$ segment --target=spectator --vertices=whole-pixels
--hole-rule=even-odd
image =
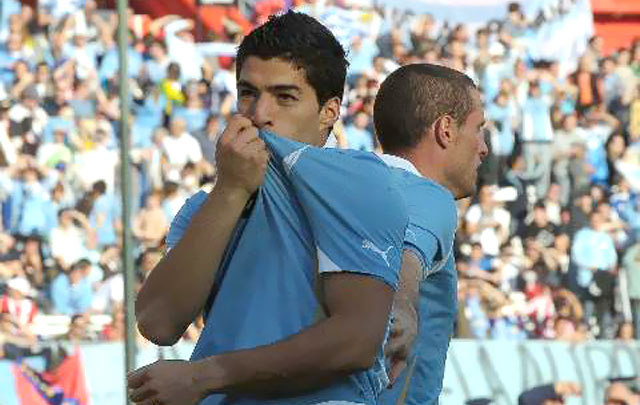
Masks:
[[[184,119],[178,117],[172,119],[170,129],[169,135],[163,139],[163,151],[166,157],[170,170],[169,176],[178,176],[181,169],[189,162],[196,164],[200,164],[203,158],[201,149],[199,143],[191,134],[186,131],[186,123]]]
[[[41,174],[35,167],[25,168],[22,174],[22,181],[15,184],[11,200],[12,231],[19,235],[26,236],[31,235],[44,236],[49,229],[51,224],[48,221],[47,208],[49,196],[41,182]]]
[[[116,314],[118,310],[122,310],[122,306],[124,301],[124,281],[120,257],[122,251],[116,246],[112,246],[107,248],[101,256],[99,265],[103,272],[103,276],[93,286],[95,291],[91,307],[93,312],[100,313],[111,313]]]
[[[568,396],[581,396],[582,392],[581,386],[578,383],[561,381],[551,384],[535,387],[525,391],[518,397],[518,405],[560,405],[565,403],[565,398]]]
[[[626,275],[627,287],[627,291],[631,306],[632,322],[634,329],[634,334],[636,337],[640,337],[640,242],[637,242],[627,250],[623,257],[622,264],[622,268]]]
[[[158,247],[164,237],[169,225],[161,205],[162,197],[162,193],[158,191],[154,191],[147,197],[145,206],[137,215],[134,220],[133,227],[133,234],[144,248]]]
[[[82,260],[73,264],[67,272],[60,273],[53,281],[51,285],[51,296],[54,312],[58,314],[70,315],[86,313],[90,308],[93,298],[93,294],[92,287],[87,277],[90,266],[88,262]]]
[[[640,394],[631,390],[628,386],[621,382],[614,382],[606,389],[605,396],[605,405],[631,405],[640,402]]]
[[[50,239],[51,251],[51,256],[63,270],[67,270],[70,266],[88,255],[88,249],[94,246],[95,240],[89,223],[86,217],[81,213],[77,211],[69,209],[63,209],[58,213],[59,225],[51,231]]]
[[[204,165],[204,172],[210,175],[215,175],[215,159],[217,144],[224,128],[224,123],[221,116],[212,113],[207,119],[206,125],[204,130],[194,135],[201,148],[205,164]]]
[[[550,115],[551,99],[549,94],[543,92],[542,83],[535,81],[529,85],[529,96],[523,107],[522,129],[523,151],[528,175],[535,175],[537,179],[536,184],[537,197],[542,198],[546,193],[549,185],[551,172],[553,132]]]
[[[76,314],[71,317],[69,326],[68,331],[65,336],[65,340],[67,340],[72,343],[77,344],[83,342],[94,340],[94,337],[92,333],[89,329],[89,319],[87,315],[81,314]]]
[[[366,129],[370,122],[369,116],[363,111],[356,113],[356,114],[352,123],[347,126],[345,130],[348,146],[351,149],[367,151],[374,151],[374,144],[373,135]]]
[[[634,331],[633,324],[629,322],[624,322],[619,325],[616,335],[616,339],[620,341],[627,342],[634,342]]]
[[[487,185],[483,185],[479,192],[479,202],[471,206],[467,212],[465,219],[467,223],[467,229],[472,241],[480,242],[485,253],[492,256],[497,256],[499,252],[499,247],[505,242],[509,232],[509,227],[511,218],[509,212],[500,207],[498,203],[493,199],[494,187]]]
[[[102,180],[93,185],[96,192],[96,197],[90,212],[89,219],[91,226],[95,231],[97,240],[98,247],[103,248],[107,246],[115,244],[122,225],[121,226],[120,214],[121,206],[114,193],[107,193],[106,185]]]
[[[150,80],[155,84],[159,84],[164,78],[168,67],[170,63],[170,59],[167,53],[167,48],[164,42],[156,40],[149,46],[149,55],[151,59],[145,62],[143,68]]]
[[[0,298],[0,313],[8,315],[11,323],[15,328],[12,333],[18,336],[33,339],[36,337],[33,330],[33,323],[35,315],[38,313],[38,306],[32,299],[28,298],[32,293],[32,289],[28,281],[24,278],[17,277],[10,279],[7,283],[8,293]]]
[[[533,220],[530,224],[525,226],[521,235],[524,240],[531,239],[538,243],[543,248],[548,248],[552,246],[559,232],[557,226],[549,221],[547,212],[547,208],[544,203],[540,202],[535,204],[533,211]]]
[[[617,254],[613,240],[603,229],[603,219],[601,213],[593,212],[590,216],[590,227],[581,229],[576,235],[572,247],[571,257],[577,268],[577,281],[585,307],[585,315],[588,320],[595,313],[599,328],[601,337],[612,337],[612,318],[614,277],[612,272],[616,270]]]

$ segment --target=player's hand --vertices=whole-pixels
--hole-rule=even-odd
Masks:
[[[175,360],[161,360],[129,373],[127,380],[129,399],[136,404],[145,405],[190,405],[198,403],[203,395],[196,390],[194,367],[191,362]]]
[[[399,305],[393,310],[393,320],[389,340],[385,348],[385,355],[390,361],[389,379],[391,384],[393,385],[406,366],[412,345],[417,335],[418,322],[416,310],[411,304]]]
[[[249,195],[253,194],[263,182],[269,157],[265,144],[258,136],[258,130],[249,119],[240,115],[236,115],[231,118],[218,143],[216,154],[216,159],[218,174],[217,184],[221,187],[234,190],[241,190]]]

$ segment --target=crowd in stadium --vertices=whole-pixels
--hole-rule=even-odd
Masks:
[[[366,11],[382,22],[372,34],[348,37],[350,67],[341,120],[334,132],[338,147],[375,151],[378,147],[373,131],[372,113],[377,87],[399,65],[418,62],[440,63],[465,72],[479,84],[485,97],[486,131],[492,155],[483,164],[477,198],[460,201],[456,251],[459,285],[458,338],[582,340],[600,338],[632,339],[640,335],[640,181],[640,39],[604,57],[602,39],[594,35],[572,73],[562,74],[556,61],[530,60],[523,37],[542,23],[527,20],[515,2],[506,10],[504,19],[473,30],[463,24],[451,26],[426,14],[406,14],[375,9]],[[0,356],[20,356],[41,342],[60,338],[74,341],[121,340],[124,335],[120,181],[118,56],[116,40],[117,19],[113,10],[99,10],[93,0],[70,2],[40,2],[37,11],[14,0],[4,0],[0,26],[0,342]],[[144,29],[135,29],[132,12],[128,54],[133,182],[133,230],[138,281],[142,281],[162,256],[163,241],[170,223],[188,196],[215,183],[215,145],[236,103],[234,62],[228,54],[203,53],[194,41],[194,22],[173,15],[154,20]],[[243,30],[230,22],[212,41],[229,46],[240,41]],[[259,2],[250,19],[256,24],[285,4]],[[184,338],[196,340],[200,326],[194,325]],[[313,11],[312,3],[298,2],[301,11]]]

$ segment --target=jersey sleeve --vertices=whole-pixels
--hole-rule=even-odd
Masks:
[[[422,228],[417,225],[410,222],[405,235],[404,246],[404,250],[412,252],[420,262],[421,268],[421,279],[423,280],[427,278],[433,268],[436,256],[439,249],[439,244],[437,238],[432,233],[427,230]]]
[[[370,153],[333,149],[321,149],[264,133],[263,136],[275,159],[281,162],[310,226],[316,246],[320,272],[353,272],[375,277],[397,290],[402,256],[403,241],[408,221],[408,216],[405,203],[395,184],[390,170],[378,157]]]
[[[405,185],[402,191],[407,204],[409,222],[404,240],[404,247],[416,254],[422,265],[422,274],[423,280],[443,267],[452,253],[457,223],[457,210],[454,199],[451,194],[429,180],[420,179]]]
[[[205,191],[200,191],[187,199],[174,218],[166,237],[166,241],[167,251],[168,251],[176,246],[183,236],[193,217],[199,210],[204,203],[208,195]]]

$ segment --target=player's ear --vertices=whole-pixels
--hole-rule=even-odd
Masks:
[[[446,149],[455,142],[456,130],[457,126],[455,121],[451,115],[446,114],[437,118],[434,122],[432,126],[433,133],[436,141],[443,149]]]
[[[325,132],[335,124],[339,117],[341,101],[338,97],[333,97],[325,102],[321,107],[320,112],[320,117],[319,121],[321,134]]]

